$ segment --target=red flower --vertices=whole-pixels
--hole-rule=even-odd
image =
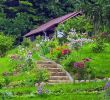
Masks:
[[[63,50],[62,51],[62,55],[65,55],[70,53],[70,50],[69,49],[65,49]]]
[[[80,69],[84,68],[85,65],[84,62],[77,62],[75,63],[74,64],[75,69],[76,68],[80,68]]]
[[[92,60],[89,58],[84,58],[83,61],[86,62],[90,62]]]

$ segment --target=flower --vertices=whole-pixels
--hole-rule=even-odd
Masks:
[[[68,49],[63,49],[62,51],[62,55],[65,55],[70,53],[70,50]]]
[[[40,87],[39,86],[37,91],[38,95],[41,95],[43,92],[42,88]]]
[[[80,68],[80,69],[84,68],[85,65],[84,62],[75,62],[74,65],[75,68]]]
[[[86,62],[90,62],[92,60],[89,58],[84,58],[83,61]]]
[[[77,68],[78,64],[78,62],[75,62],[74,65],[75,68]]]
[[[105,90],[109,88],[110,86],[110,81],[106,83],[104,87]]]
[[[12,54],[10,58],[14,60],[17,60],[19,57],[18,56],[14,54],[13,56]]]
[[[56,48],[57,51],[58,49],[58,51],[62,49],[60,48]]]
[[[28,58],[30,58],[32,57],[32,52],[28,52],[28,56],[27,54]]]

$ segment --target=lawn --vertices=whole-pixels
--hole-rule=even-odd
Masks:
[[[77,51],[76,50],[72,50],[71,54],[66,57],[66,58],[60,60],[62,61],[58,62],[66,69],[71,69],[69,70],[71,74],[71,70],[72,72],[71,67],[73,70],[73,66],[72,66],[68,63],[71,63],[71,61],[75,62],[82,61],[82,59],[86,58],[90,58],[91,60],[90,64],[88,65],[92,68],[93,68],[94,71],[93,71],[96,76],[95,77],[99,78],[110,77],[110,44],[108,44],[104,51],[100,53],[94,53],[92,50],[92,46],[93,48],[94,44],[87,44],[83,46]]]
[[[87,83],[71,84],[64,84],[48,85],[44,86],[44,91],[47,90],[48,90],[48,92],[46,95],[45,93],[41,95],[37,95],[36,92],[36,88],[32,86],[33,87],[24,87],[26,86],[22,87],[10,88],[5,88],[0,90],[0,93],[14,94],[14,96],[12,97],[8,96],[7,98],[5,95],[6,100],[8,100],[8,97],[10,97],[11,100],[21,100],[19,99],[26,100],[45,100],[43,99],[48,100],[64,100],[65,98],[69,98],[66,100],[74,100],[72,99],[81,100],[103,100],[105,92],[104,93],[103,88],[105,84],[105,82],[99,82],[95,83],[93,82],[89,82],[91,83]]]

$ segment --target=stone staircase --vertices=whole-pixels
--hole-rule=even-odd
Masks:
[[[71,77],[68,72],[67,72],[56,63],[52,61],[37,61],[37,66],[40,68],[44,68],[48,70],[50,74],[49,80],[47,81],[51,84],[58,83],[69,83],[73,81]]]

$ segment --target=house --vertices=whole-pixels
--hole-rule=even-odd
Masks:
[[[38,28],[31,31],[24,36],[26,37],[30,37],[31,40],[34,40],[36,36],[40,35],[45,37],[43,38],[47,38],[46,37],[52,38],[54,32],[56,27],[58,26],[58,24],[62,23],[69,19],[77,16],[82,15],[82,12],[73,12],[71,13],[70,13],[66,15],[56,18],[38,27]]]

